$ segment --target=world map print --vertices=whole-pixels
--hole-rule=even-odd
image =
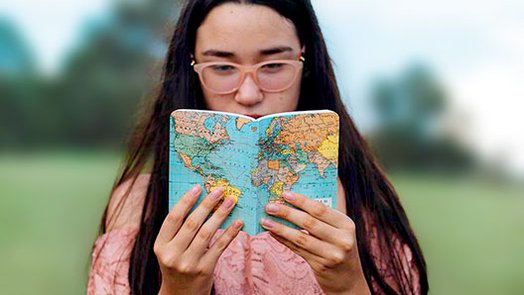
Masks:
[[[336,207],[336,184],[338,160],[339,118],[335,112],[325,110],[274,114],[254,120],[250,117],[229,113],[195,110],[177,110],[172,113],[170,123],[169,204],[170,209],[194,184],[199,184],[206,190],[201,197],[220,186],[225,189],[224,198],[233,197],[238,204],[223,224],[222,228],[229,226],[235,219],[243,219],[245,231],[252,236],[263,231],[259,219],[269,217],[264,211],[265,205],[270,201],[283,202],[282,193],[289,190],[322,202],[331,207]]]

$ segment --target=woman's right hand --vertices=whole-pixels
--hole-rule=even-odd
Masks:
[[[185,217],[196,202],[201,192],[200,186],[196,185],[182,197],[178,203],[174,206],[165,219],[154,244],[154,252],[157,257],[162,275],[162,282],[159,294],[210,294],[213,283],[213,272],[216,264],[221,254],[239,232],[243,225],[242,220],[237,220],[230,226],[224,232],[208,249],[207,247],[212,237],[231,211],[235,204],[234,198],[227,198],[208,220],[204,222],[223,196],[224,189],[220,187],[213,190],[189,216],[184,222]]]

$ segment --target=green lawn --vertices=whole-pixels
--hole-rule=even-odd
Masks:
[[[91,245],[96,234],[99,220],[119,164],[119,156],[107,154],[79,153],[50,153],[18,156],[0,156],[0,257],[2,264],[0,271],[0,294],[84,294]],[[512,186],[488,183],[482,181],[400,174],[392,178],[400,195],[426,256],[432,294],[524,294],[524,190]]]
[[[0,157],[0,205],[1,231],[0,256],[2,263],[0,270],[0,294],[13,295],[47,294],[51,295],[72,294],[85,294],[85,288],[91,245],[97,233],[97,227],[102,211],[119,164],[119,157],[108,155],[74,154],[61,155],[53,154]]]
[[[524,294],[524,190],[520,187],[475,180],[399,175],[392,178],[400,195],[407,213],[416,232],[426,257],[430,282],[431,294]]]

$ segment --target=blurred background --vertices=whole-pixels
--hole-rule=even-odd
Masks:
[[[524,294],[524,123],[524,2],[508,0],[464,1],[426,1],[402,0],[389,3],[383,1],[313,0],[330,51],[346,105],[394,183],[426,256],[431,294]],[[144,100],[151,95],[158,80],[168,40],[178,13],[179,1],[113,0],[1,0],[0,5],[0,231],[0,294],[85,294],[91,246],[96,237],[99,221],[122,157],[124,144]]]

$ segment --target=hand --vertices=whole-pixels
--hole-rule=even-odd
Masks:
[[[201,192],[201,188],[197,185],[185,194],[169,213],[164,221],[154,244],[154,252],[157,257],[162,275],[162,284],[159,294],[210,294],[213,283],[212,275],[217,262],[222,253],[239,232],[243,225],[242,220],[237,220],[225,230],[223,234],[207,249],[209,242],[234,206],[235,202],[233,198],[226,199],[205,224],[205,220],[218,203],[224,192],[222,187],[214,189],[189,216],[184,222],[185,217],[196,202]]]
[[[354,222],[347,216],[318,202],[296,193],[286,192],[282,195],[287,202],[302,210],[295,209],[283,204],[271,203],[266,206],[267,213],[288,221],[306,230],[304,231],[294,229],[269,219],[262,219],[262,226],[269,231],[274,238],[305,259],[311,267],[319,284],[326,294],[370,294],[362,269],[358,253]]]

